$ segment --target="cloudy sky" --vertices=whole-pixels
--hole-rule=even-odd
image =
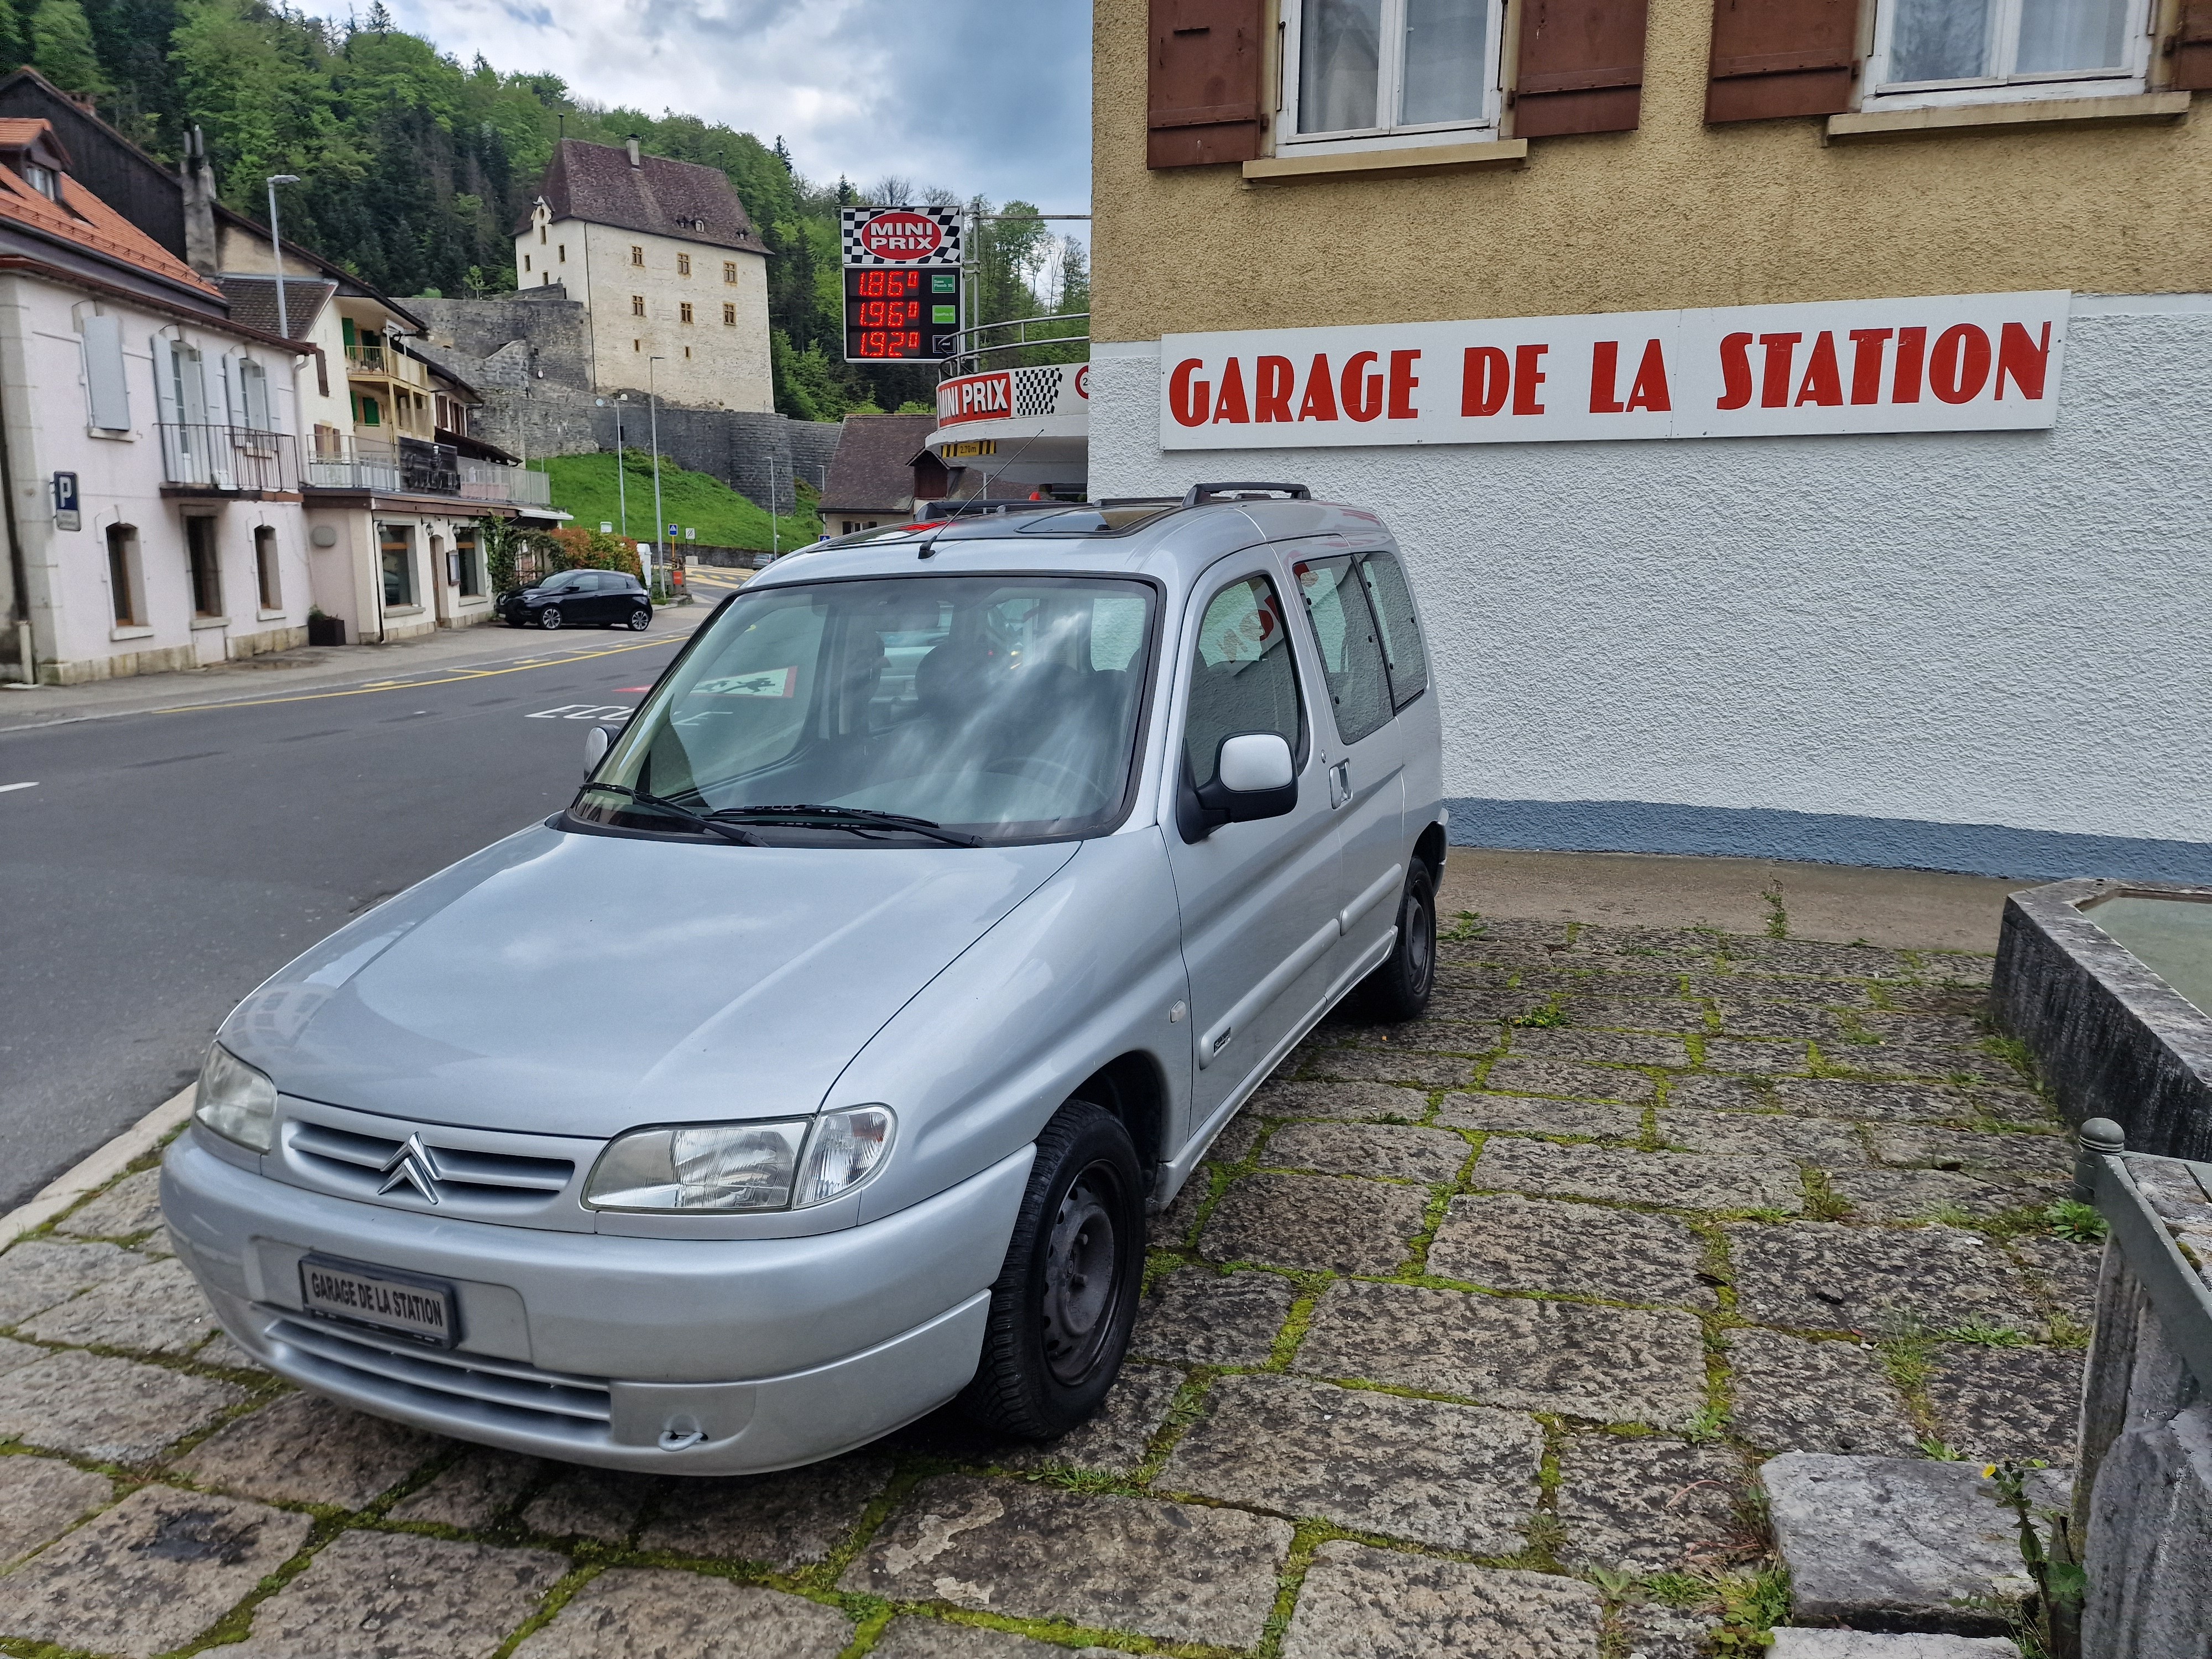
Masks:
[[[562,0],[557,9],[532,0],[386,0],[398,22],[467,64],[479,52],[499,70],[559,74],[580,100],[690,113],[753,132],[766,143],[782,134],[801,173],[827,182],[843,173],[862,188],[889,174],[1000,201],[1019,197],[1049,212],[1088,210],[1090,0]],[[339,17],[367,10],[367,0],[310,0],[307,9]]]

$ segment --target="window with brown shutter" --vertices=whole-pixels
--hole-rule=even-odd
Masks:
[[[1716,0],[1705,120],[1715,123],[1832,114],[1850,106],[1859,32],[1859,0]]]
[[[2192,90],[2212,89],[2212,0],[2180,0],[2176,28],[2167,45],[2172,88]]]
[[[1634,130],[1638,125],[1646,29],[1646,0],[1526,0],[1521,20],[1514,107],[1514,137],[1527,137]]]
[[[1208,165],[1252,160],[1261,154],[1261,95],[1265,10],[1263,0],[1149,0],[1148,167],[1153,168]]]

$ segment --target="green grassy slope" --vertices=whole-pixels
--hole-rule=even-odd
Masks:
[[[664,459],[659,471],[664,520],[680,526],[675,540],[681,543],[683,528],[694,529],[699,544],[763,550],[772,548],[770,522],[767,511],[713,477],[687,471]],[[623,520],[617,509],[616,459],[611,453],[554,457],[540,465],[550,474],[553,506],[571,514],[573,526],[595,531],[602,522],[613,524],[617,534],[623,533]],[[651,453],[631,448],[626,452],[628,534],[639,540],[656,540]],[[780,548],[786,551],[817,539],[822,534],[818,515],[810,509],[778,516]]]

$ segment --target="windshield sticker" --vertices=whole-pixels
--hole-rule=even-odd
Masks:
[[[792,698],[795,694],[797,669],[795,665],[703,681],[694,689],[697,695],[778,698]]]

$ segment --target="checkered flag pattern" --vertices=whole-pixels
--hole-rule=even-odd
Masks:
[[[847,208],[841,209],[842,264],[847,268],[898,265],[909,268],[957,267],[962,263],[961,212],[957,209],[902,208]],[[861,238],[862,228],[871,221],[890,213],[913,214],[936,222],[944,238],[937,250],[920,259],[892,259],[865,251]]]
[[[1014,370],[1012,391],[1013,413],[1014,418],[1033,418],[1048,416],[1055,411],[1062,378],[1060,368],[1057,366]]]

